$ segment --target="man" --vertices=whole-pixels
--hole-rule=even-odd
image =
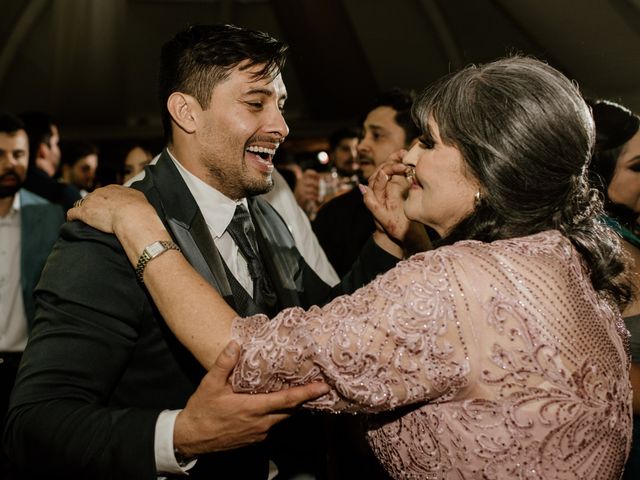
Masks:
[[[86,141],[77,141],[67,143],[64,147],[65,154],[62,158],[62,181],[73,186],[79,190],[82,197],[86,196],[94,188],[97,169],[98,167],[98,155],[99,151],[96,145]]]
[[[190,478],[267,478],[268,463],[264,444],[255,444],[271,425],[284,418],[283,411],[326,392],[325,388],[311,385],[269,395],[249,396],[232,393],[224,383],[229,367],[206,373],[168,330],[115,238],[98,232],[77,221],[64,226],[37,291],[39,309],[12,396],[4,442],[12,458],[27,473],[48,478],[145,479],[188,471]],[[280,71],[284,63],[286,45],[260,32],[228,26],[193,26],[175,36],[162,49],[160,67],[160,93],[167,146],[155,165],[147,167],[144,179],[132,185],[145,193],[176,241],[150,244],[138,261],[138,275],[147,263],[168,249],[179,248],[207,282],[208,280],[240,314],[272,313],[291,305],[307,306],[354,289],[398,261],[371,242],[348,277],[332,290],[303,261],[283,220],[259,195],[271,189],[272,156],[289,132],[281,112],[287,97]],[[185,453],[197,454],[197,459],[183,458]],[[55,280],[64,273],[66,282]]]
[[[392,153],[401,149],[408,149],[418,138],[419,132],[411,117],[410,111],[414,98],[412,92],[394,89],[379,96],[374,102],[363,123],[363,135],[357,146],[358,159],[364,183],[370,177],[378,166],[386,162]],[[364,244],[375,229],[373,216],[365,206],[358,188],[353,190],[332,200],[322,206],[312,224],[313,229],[323,249],[339,276],[344,275],[357,257]]]
[[[27,177],[24,187],[51,202],[61,205],[66,212],[75,202],[81,198],[80,192],[74,186],[58,182],[55,176],[59,167],[61,156],[59,145],[60,138],[58,126],[50,115],[43,112],[31,111],[18,115],[24,123],[29,140],[29,165]]]
[[[39,278],[47,257],[58,235],[59,226],[64,222],[64,216],[61,208],[22,188],[27,173],[29,144],[23,123],[15,116],[0,112],[0,416],[3,426],[9,398],[21,356],[27,342],[29,330],[34,318],[33,290]],[[0,452],[0,478],[6,479],[11,478],[6,458]]]

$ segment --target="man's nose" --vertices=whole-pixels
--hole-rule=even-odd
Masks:
[[[271,120],[269,128],[269,133],[276,134],[283,139],[289,134],[289,128],[280,109],[276,109],[276,111]]]
[[[5,168],[2,169],[4,170],[13,170],[19,163],[19,159],[13,155],[9,153],[8,154],[2,155],[0,158],[0,165]]]
[[[361,139],[357,145],[356,150],[358,154],[367,153],[370,149],[370,145],[369,147],[368,141],[365,136],[365,138]]]

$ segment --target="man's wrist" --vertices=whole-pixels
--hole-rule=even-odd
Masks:
[[[192,457],[189,462],[187,458],[178,459],[175,454],[176,450],[174,443],[174,430],[176,419],[181,410],[166,410],[160,413],[156,422],[155,441],[155,448],[156,470],[158,473],[173,474],[182,474],[189,470],[195,463],[196,459]],[[184,464],[178,460],[186,460]]]

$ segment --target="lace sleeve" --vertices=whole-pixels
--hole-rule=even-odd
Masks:
[[[458,317],[460,299],[465,297],[450,283],[453,255],[442,249],[414,256],[351,295],[338,297],[324,307],[313,307],[307,311],[300,308],[285,309],[272,320],[263,315],[235,319],[232,336],[243,345],[242,357],[232,376],[234,390],[246,392],[267,392],[322,379],[332,386],[331,392],[308,406],[314,408],[341,411],[380,411],[436,398],[443,400],[451,398],[466,384],[471,369],[463,333]]]

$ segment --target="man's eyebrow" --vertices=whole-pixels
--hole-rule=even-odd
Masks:
[[[243,95],[263,95],[268,97],[272,97],[274,95],[274,91],[271,89],[256,87],[257,88],[252,88],[243,93],[245,94]],[[286,101],[288,97],[286,93],[279,98],[280,101]]]
[[[252,88],[248,90],[244,93],[245,95],[258,94],[259,94],[267,96],[271,96],[273,95],[273,91],[269,89],[257,87],[258,88]]]

